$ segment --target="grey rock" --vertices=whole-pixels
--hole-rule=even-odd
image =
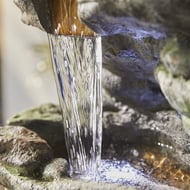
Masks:
[[[69,175],[68,170],[69,172],[69,166],[67,160],[66,160],[62,158],[57,158],[53,160],[49,163],[49,164],[45,166],[43,173],[43,179],[51,181],[50,180],[56,179],[56,180],[64,177],[68,177]]]
[[[110,95],[103,87],[102,92],[103,106],[103,110],[105,111],[107,110],[118,111],[118,109],[115,98],[110,96]]]
[[[40,170],[43,166],[45,164],[51,160],[53,156],[51,148],[49,146],[46,141],[42,139],[35,133],[23,127],[15,126],[8,126],[4,127],[1,127],[0,130],[0,162],[12,171],[21,175],[28,176],[28,175],[32,176],[39,175]]]
[[[10,120],[6,122],[10,125],[17,125],[24,126],[31,130],[36,132],[39,136],[47,141],[49,145],[53,148],[53,152],[55,157],[67,157],[67,155],[64,141],[64,137],[62,122],[62,118],[61,111],[60,107],[57,106],[53,104],[49,103],[50,104],[45,104],[41,106],[29,109],[17,114],[10,119]]]
[[[128,160],[133,159],[138,159],[133,156],[130,151],[133,150],[129,147],[138,147],[138,145],[150,147],[159,147],[161,143],[163,147],[167,152],[167,147],[170,147],[172,150],[172,157],[176,159],[179,163],[185,167],[189,168],[190,154],[189,146],[190,140],[189,135],[187,134],[182,125],[182,121],[180,115],[175,111],[161,111],[156,113],[150,114],[144,114],[133,109],[128,106],[121,105],[120,111],[116,112],[108,111],[104,112],[103,117],[103,124],[104,128],[103,133],[103,157],[106,158],[112,157],[111,158],[125,159],[124,158]],[[144,151],[141,146],[138,150],[139,153]]]
[[[20,9],[22,13],[22,22],[28,25],[31,25],[38,28],[42,30],[44,30],[40,22],[37,14],[34,8],[32,1],[24,0],[14,0],[14,2]]]
[[[97,14],[102,13],[114,16],[124,16],[135,17],[143,21],[154,23],[161,23],[166,26],[173,30],[178,31],[179,30],[188,34],[190,30],[189,24],[190,20],[189,13],[190,4],[188,0],[183,1],[177,0],[172,1],[170,0],[159,0],[155,1],[149,0],[139,0],[141,1],[133,0],[124,0],[120,1],[108,0],[93,0],[89,1],[81,0],[79,2],[79,14],[82,20],[85,22],[93,15]],[[37,13],[40,21],[44,28],[48,28],[49,26],[48,12],[46,8],[48,7],[47,1],[42,0],[40,1],[32,0],[28,1],[22,0],[17,0],[17,4],[21,7],[24,5],[26,7],[33,3],[33,8],[29,9],[28,10],[27,14],[33,16]],[[34,21],[32,25],[36,25]]]
[[[156,77],[159,82],[161,88],[166,97],[173,108],[177,110],[180,114],[184,115],[182,118],[184,123],[184,127],[187,129],[190,128],[187,126],[190,126],[187,118],[190,118],[190,99],[188,95],[190,88],[190,80],[188,80],[181,76],[175,77],[177,76],[173,76],[173,74],[169,72],[163,64],[161,64],[157,66],[155,72]],[[189,133],[190,135],[189,130],[186,130]]]
[[[169,72],[167,70],[164,65],[160,64],[161,65],[158,65],[155,71],[155,74],[162,90],[168,100],[172,106],[174,108],[180,113],[190,117],[190,100],[188,96],[187,95],[190,89],[190,81],[183,78],[184,77],[178,76],[180,77],[175,77]]]
[[[101,28],[104,35],[102,38],[103,56],[103,86],[107,93],[118,101],[120,101],[144,112],[161,110],[171,108],[161,92],[158,84],[154,78],[153,70],[159,61],[159,56],[160,50],[164,44],[166,36],[165,31],[160,26],[147,25],[135,19],[130,18],[116,18],[108,16],[103,16],[96,19],[101,21],[97,23],[90,22],[93,28]]]
[[[122,104],[122,102],[117,102],[113,105],[118,109],[114,111],[112,106],[109,110],[109,106],[103,113],[103,156],[105,159],[111,157],[119,157],[119,159],[123,159],[129,157],[125,153],[121,154],[117,153],[117,149],[120,150],[122,146],[124,150],[128,144],[144,144],[148,146],[153,145],[153,143],[156,147],[159,142],[166,145],[172,146],[176,153],[176,160],[177,158],[182,165],[188,166],[190,159],[190,152],[188,146],[190,142],[189,137],[185,132],[182,126],[182,122],[180,117],[178,113],[174,111],[162,111],[154,113],[145,114],[134,109],[127,105]],[[60,109],[58,105],[46,104],[27,111],[29,116],[35,120],[35,116],[32,117],[32,113],[38,112],[38,110],[45,110],[37,117],[40,118],[41,116],[41,133],[44,132],[46,127],[56,120],[58,114],[62,114],[59,112],[52,112],[49,118],[52,121],[49,123],[43,119],[45,115],[50,112],[46,109],[42,108],[50,105],[56,110]],[[59,132],[59,130],[55,130],[52,126],[50,133],[56,133],[55,135],[59,139],[63,139],[59,143],[52,145],[52,149],[65,146],[64,135]],[[28,121],[26,127],[31,129],[31,126],[35,132],[39,126],[33,125],[36,123]],[[18,114],[22,119],[17,118],[17,124],[23,125],[25,123],[23,119],[22,114]],[[49,144],[51,140],[51,136],[44,136]],[[13,119],[10,119],[8,124],[14,125],[14,116]],[[57,126],[62,127],[62,121],[57,122]],[[67,150],[62,148],[58,150],[63,153]],[[111,151],[109,147],[113,145],[115,146]],[[67,158],[65,153],[64,154],[64,158]],[[28,118],[25,116],[26,122]],[[182,152],[184,156],[178,156],[182,154]],[[118,149],[118,145],[120,148]]]

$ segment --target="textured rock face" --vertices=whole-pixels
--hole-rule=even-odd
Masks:
[[[42,30],[43,30],[43,28],[40,22],[37,14],[34,8],[32,1],[24,0],[14,0],[15,4],[19,7],[22,13],[22,20],[24,24],[25,22],[25,24],[34,26]]]
[[[39,169],[41,167],[50,160],[51,160],[53,156],[51,148],[49,146],[46,141],[42,139],[35,133],[23,127],[15,126],[8,126],[0,128],[0,162],[4,164],[8,167],[12,167],[15,168],[15,172],[17,173],[17,172],[21,174],[22,175],[35,175],[35,170]]]
[[[54,156],[59,157],[66,157],[65,147],[64,145],[64,141],[62,137],[64,136],[62,127],[60,127],[60,123],[62,123],[61,109],[58,107],[52,104],[45,104],[44,106],[40,107],[39,108],[39,109],[34,108],[34,109],[24,111],[14,116],[8,123],[11,125],[19,125],[24,126],[31,130],[36,132],[41,138],[45,139],[48,143],[53,149]],[[52,114],[53,116],[53,121],[52,118]],[[59,145],[62,144],[62,146]]]
[[[103,60],[103,86],[107,92],[109,94],[117,100],[115,101],[120,101],[142,111],[153,111],[167,109],[170,107],[164,97],[154,77],[153,71],[156,65],[159,61],[159,54],[166,38],[166,33],[164,29],[158,25],[147,24],[134,18],[124,17],[115,17],[102,14],[104,15],[96,15],[88,19],[88,25],[96,31],[102,34]]]
[[[159,110],[168,109],[169,105],[162,94],[156,81],[154,78],[153,72],[154,68],[159,61],[159,51],[163,44],[166,36],[164,31],[159,31],[158,27],[152,26],[145,26],[140,22],[134,19],[122,18],[105,17],[101,17],[96,20],[104,20],[96,25],[95,28],[104,28],[104,33],[110,33],[106,36],[102,37],[103,51],[103,68],[104,66],[103,75],[103,86],[108,93],[118,101],[122,102],[135,108],[142,111],[155,111]]]
[[[142,160],[143,151],[145,151],[144,147],[154,147],[156,148],[156,152],[158,153],[159,146],[161,147],[163,152],[172,151],[173,153],[173,159],[177,160],[178,164],[188,168],[190,159],[189,143],[190,143],[188,135],[184,132],[179,115],[174,111],[163,111],[146,115],[139,112],[127,106],[120,103],[114,104],[115,108],[111,107],[105,107],[107,108],[103,115],[103,153],[102,158],[107,159],[130,160],[132,163],[137,161],[142,162],[142,167],[140,163],[137,168],[144,171],[145,164]],[[44,132],[45,128],[52,124],[52,122],[58,122],[57,125],[62,129],[62,121],[57,120],[59,113],[61,117],[59,110],[59,106],[48,104],[29,110],[24,113],[17,114],[17,118],[13,117],[8,123],[14,125],[15,123],[22,125],[27,122],[27,127],[36,131],[39,127],[39,123],[41,123],[41,132]],[[42,177],[48,181],[52,179],[58,180],[56,185],[60,185],[67,174],[67,161],[61,158],[62,159],[53,159],[45,168]],[[51,127],[51,131],[55,133],[58,138],[63,140],[55,145],[63,148],[64,137],[58,130],[54,130],[54,127]],[[58,110],[50,113],[49,119],[51,122],[47,123],[46,117],[49,113],[47,107],[51,110]],[[39,122],[36,126],[35,122],[29,121],[30,116],[35,121],[37,116]],[[44,138],[46,138],[48,143],[53,139],[45,134],[44,133]],[[52,149],[56,148],[54,143]],[[162,171],[162,175],[165,176],[164,171]],[[76,184],[73,181],[74,188]],[[61,149],[58,151],[66,151]],[[66,184],[70,183],[68,180]],[[88,187],[93,189],[90,185]],[[63,158],[66,158],[65,154]],[[59,167],[61,163],[62,167]],[[39,183],[33,183],[36,185]],[[162,190],[165,187],[161,187]],[[29,118],[26,117],[27,114]]]
[[[147,18],[149,23],[150,16],[153,11],[155,11],[155,4],[148,1],[123,1],[116,2],[111,0],[109,1],[80,1],[79,11],[82,19],[88,26],[98,33],[102,35],[103,57],[103,85],[107,94],[119,101],[120,101],[133,107],[143,112],[156,111],[171,108],[164,97],[154,77],[153,71],[156,65],[159,61],[159,54],[162,47],[167,36],[165,30],[162,26],[148,23],[143,18]],[[48,15],[44,8],[42,1],[38,4],[35,0],[34,7],[38,6],[39,11],[35,9],[40,14],[39,18],[41,18],[41,14]],[[136,15],[137,9],[141,10],[142,14]],[[140,15],[143,17],[139,20]],[[21,4],[21,0],[17,4]],[[150,14],[148,16],[143,14]],[[148,11],[150,7],[150,13]],[[44,16],[45,18],[49,16]],[[156,18],[154,20],[156,23]]]
[[[178,37],[174,36],[173,38],[169,39],[161,52],[161,61],[162,63],[157,66],[155,71],[155,75],[159,83],[162,90],[169,102],[175,110],[176,109],[181,115],[182,113],[182,119],[184,127],[189,135],[190,133],[190,125],[189,121],[190,115],[190,100],[188,95],[190,88],[190,80],[189,82],[190,74],[190,46],[189,42],[187,38],[183,39],[182,41],[180,37]]]
[[[62,158],[56,158],[58,159],[54,159],[52,162],[45,166],[43,173],[43,179],[47,180],[60,179],[64,177],[68,177],[69,176],[68,172],[69,170],[69,166],[67,160],[66,160]]]
[[[112,107],[106,109],[103,114],[103,143],[105,148],[108,147],[110,142],[115,143],[119,142],[128,143],[134,143],[141,139],[143,143],[152,144],[152,136],[145,138],[143,137],[149,134],[149,131],[146,135],[147,130],[156,130],[160,131],[164,135],[158,136],[161,134],[155,134],[155,140],[160,141],[165,144],[170,143],[173,147],[178,148],[183,150],[187,148],[181,140],[182,139],[184,140],[189,138],[184,132],[180,132],[181,128],[181,121],[179,115],[174,111],[165,111],[154,113],[156,114],[151,113],[147,115],[137,111],[130,107],[121,103],[114,103],[115,109]],[[64,134],[60,132],[57,128],[61,129],[63,128],[62,124],[60,108],[58,105],[50,104],[44,104],[40,106],[32,109],[30,109],[25,111],[17,114],[8,121],[8,125],[20,125],[24,126],[40,135],[42,132],[43,139],[46,139],[47,143],[51,146],[53,150],[60,146],[59,152],[65,152],[65,148]],[[55,139],[61,139],[57,142],[52,144],[52,137],[48,134],[54,134]],[[61,156],[67,159],[67,155],[62,153]],[[54,155],[55,157],[59,157],[60,153]],[[48,128],[50,132],[46,133],[46,128]],[[174,138],[178,134],[179,138]],[[56,123],[56,125],[52,125],[52,123]]]
[[[123,0],[119,1],[109,0],[93,0],[87,1],[83,0],[79,0],[79,14],[84,22],[88,22],[88,18],[95,14],[99,13],[103,13],[114,16],[122,16],[135,17],[143,21],[155,23],[161,23],[173,30],[179,31],[186,31],[187,34],[190,30],[190,26],[189,25],[190,19],[189,15],[190,3],[188,0],[183,1],[183,3],[179,0],[172,0],[174,1],[166,0],[159,0],[155,1],[149,0],[138,0],[140,1],[132,0]],[[47,1],[43,0],[39,1],[33,0],[28,1],[24,0],[15,0],[16,3],[20,8],[23,12],[28,14],[30,18],[36,18],[36,13],[37,13],[42,24],[45,28],[49,28],[48,11],[43,7],[47,7]],[[35,19],[30,23],[36,26]],[[34,4],[31,7],[31,2]],[[30,7],[30,9],[27,8]]]

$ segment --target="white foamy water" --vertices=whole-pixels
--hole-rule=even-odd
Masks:
[[[177,190],[177,188],[162,184],[154,180],[149,176],[131,166],[127,161],[107,160],[102,160],[102,162],[99,176],[97,179],[98,181],[110,183],[114,183],[118,184],[134,186],[141,189],[152,190]]]

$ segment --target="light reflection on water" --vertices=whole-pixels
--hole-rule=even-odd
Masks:
[[[62,111],[64,132],[70,167],[70,175],[77,178],[87,177],[91,176],[92,180],[93,179],[101,161],[102,128],[102,97],[101,88],[102,90],[101,81],[102,58],[101,43],[101,37],[88,37],[74,36],[54,35],[48,34],[51,50],[53,63],[54,73],[60,104]]]
[[[145,189],[164,190],[176,190],[178,189],[174,187],[170,187],[167,185],[162,184],[153,180],[150,176],[145,174],[139,170],[138,170],[131,166],[129,162],[125,161],[111,160],[102,160],[101,167],[99,175],[99,177],[97,177],[97,181],[111,183],[115,183],[119,184],[126,185],[134,186],[141,189]]]

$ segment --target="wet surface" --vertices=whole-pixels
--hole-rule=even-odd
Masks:
[[[100,177],[99,181],[103,181],[104,182],[121,184],[125,185],[136,186],[137,188],[144,189],[155,189],[153,190],[160,189],[164,189],[162,190],[169,189],[167,190],[177,189],[173,187],[169,187],[168,185],[162,184],[151,177],[150,175],[146,174],[142,171],[133,167],[130,163],[126,161],[110,160],[102,160],[102,166],[100,172]]]
[[[132,185],[138,187],[142,189],[190,189],[190,167],[184,165],[177,160],[174,148],[171,146],[158,143],[158,146],[153,146],[137,145],[133,147],[123,145],[123,147],[120,147],[120,151],[114,149],[114,145],[111,146],[109,150],[109,157],[112,153],[113,157],[108,160],[103,160],[100,175],[101,180],[108,182],[128,185]]]

